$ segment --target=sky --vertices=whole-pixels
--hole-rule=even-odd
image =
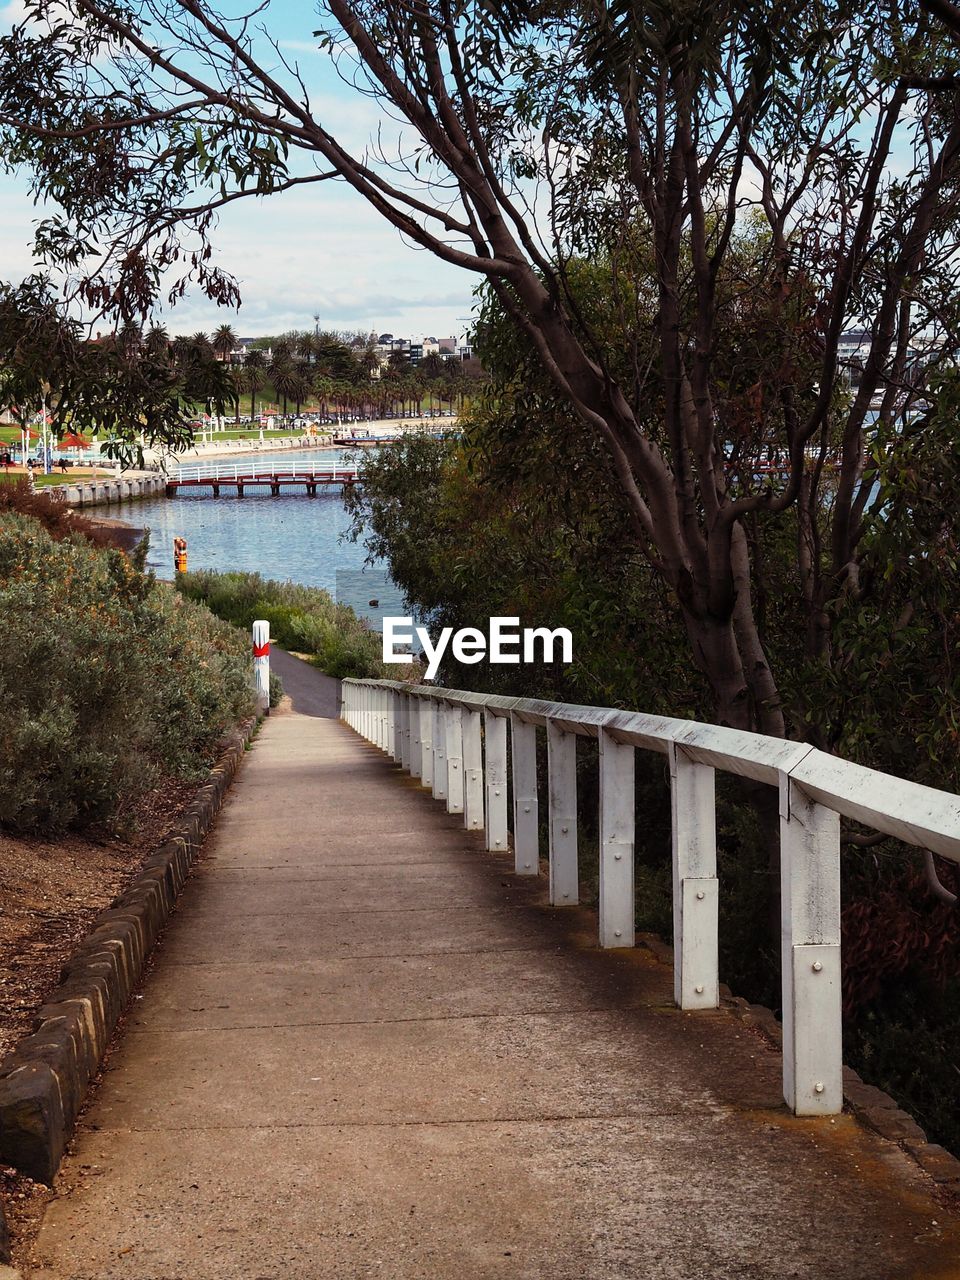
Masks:
[[[338,182],[326,182],[263,199],[239,200],[225,210],[214,238],[217,264],[238,278],[244,303],[239,312],[217,307],[195,292],[162,316],[170,331],[190,333],[229,323],[244,337],[313,327],[316,314],[322,329],[386,332],[409,337],[445,337],[463,333],[469,322],[476,277],[409,245],[351,189]],[[310,39],[317,22],[313,6],[292,0],[272,0],[265,19],[287,56],[297,58],[324,124],[354,148],[362,148],[380,127],[397,129],[381,117],[376,105],[342,84]],[[42,215],[32,202],[26,177],[0,174],[0,281],[18,281],[35,269],[31,253],[34,222]],[[23,0],[0,0],[0,32],[6,33],[23,12]]]

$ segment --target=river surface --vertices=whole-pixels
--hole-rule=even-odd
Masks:
[[[338,487],[319,488],[315,499],[304,492],[281,490],[281,496],[272,497],[267,489],[248,489],[242,499],[223,491],[216,499],[210,489],[181,489],[175,498],[155,497],[99,509],[108,515],[151,530],[147,565],[163,578],[173,577],[173,539],[179,536],[187,539],[189,569],[241,570],[326,589],[341,603],[349,604],[379,630],[381,617],[404,615],[402,596],[381,564],[365,566],[366,553],[362,544],[341,539],[349,524]],[[256,454],[263,467],[319,462],[345,464],[345,450],[320,449]],[[212,461],[247,463],[249,455]]]

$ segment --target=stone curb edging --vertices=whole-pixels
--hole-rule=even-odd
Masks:
[[[50,486],[45,491],[59,498],[67,507],[76,508],[114,504],[146,497],[161,496],[166,493],[166,477],[160,475],[144,476],[128,479],[105,479],[96,483],[88,482]]]
[[[33,1033],[23,1038],[0,1065],[0,1160],[41,1183],[52,1184],[90,1083],[97,1072],[119,1018],[125,1010],[208,831],[220,807],[258,722],[253,718],[231,734],[226,749],[167,840],[145,860],[135,878],[111,906],[95,918],[87,934],[61,971],[61,982],[35,1016]]]
[[[844,1100],[860,1122],[881,1136],[899,1145],[938,1185],[955,1194],[960,1194],[960,1159],[938,1144],[929,1142],[923,1130],[910,1115],[900,1108],[895,1099],[877,1087],[865,1083],[857,1072],[849,1067],[843,1066]],[[746,1026],[755,1027],[777,1048],[782,1050],[782,1026],[772,1011],[765,1006],[753,1004],[741,997],[735,997],[726,985],[720,984],[721,1005]],[[672,967],[674,955],[672,947],[653,934],[638,934],[637,941],[653,954],[659,962]]]

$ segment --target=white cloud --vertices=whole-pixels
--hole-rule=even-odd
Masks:
[[[214,238],[217,265],[239,278],[244,303],[238,315],[218,308],[196,293],[165,314],[164,321],[174,331],[190,332],[229,320],[246,336],[312,326],[317,312],[324,327],[442,336],[462,331],[477,278],[409,245],[357,195],[340,184],[326,183],[272,197],[236,202],[225,211]],[[0,280],[19,280],[36,268],[30,250],[34,222],[43,214],[31,202],[25,182],[0,177]]]

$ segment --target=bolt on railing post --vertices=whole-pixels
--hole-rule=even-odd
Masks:
[[[483,713],[485,755],[486,797],[485,846],[490,851],[504,851],[508,844],[507,748],[507,717],[497,715],[485,708]]]
[[[438,699],[432,699],[431,703],[433,718],[432,730],[433,734],[433,786],[432,794],[435,799],[446,799],[447,789],[447,778],[445,744],[445,716],[443,707]]]
[[[407,692],[401,691],[399,695],[400,709],[400,762],[403,769],[409,771],[411,767],[411,732],[410,728],[411,716],[411,697]]]
[[[420,778],[423,786],[432,788],[433,776],[433,720],[434,716],[433,701],[430,697],[420,697],[419,702],[419,713],[421,760]]]
[[[546,719],[548,765],[549,801],[549,899],[552,905],[572,905],[578,903],[579,893],[577,812],[576,736],[563,730],[553,720]]]
[[[480,830],[484,825],[483,766],[480,712],[472,707],[462,706],[461,713],[464,791],[464,826],[470,830]]]
[[[632,947],[635,943],[634,848],[635,840],[635,792],[634,747],[620,743],[602,728],[599,734],[600,783],[599,935],[601,948]]]
[[[514,809],[514,841],[515,873],[521,875],[537,875],[539,871],[539,827],[536,759],[536,726],[521,719],[515,712],[510,712]]]
[[[674,941],[674,994],[676,1002],[681,1009],[717,1008],[719,1003],[718,946],[718,887],[716,861],[715,769],[689,759],[682,749],[671,742],[669,749],[671,784]]]
[[[811,799],[786,773],[780,772],[782,991],[783,1027],[783,1080],[785,1101],[797,1115],[839,1114],[843,1103],[842,1058],[840,935],[840,815]]]
[[[446,703],[442,709],[444,719],[446,766],[447,770],[446,807],[448,814],[462,814],[464,807],[463,762],[461,709],[459,704]]]

